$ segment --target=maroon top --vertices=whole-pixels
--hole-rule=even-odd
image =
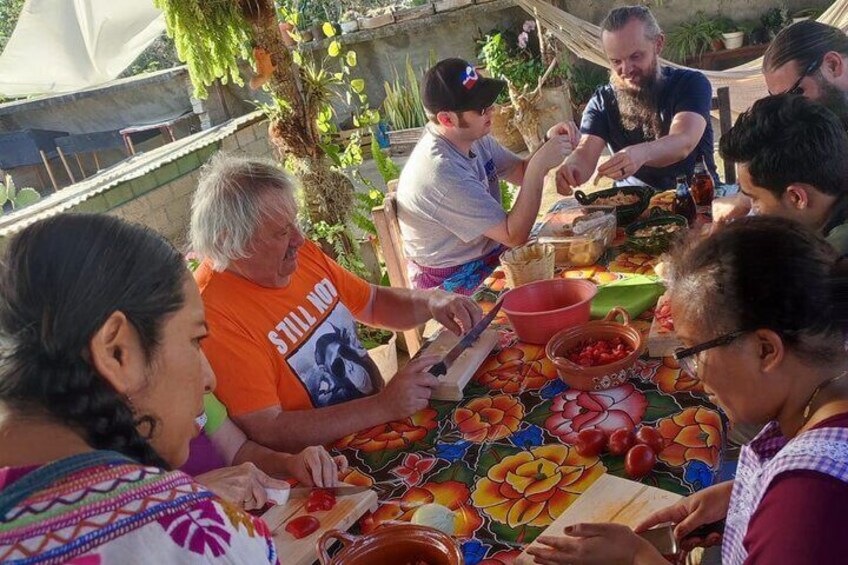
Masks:
[[[772,481],[750,521],[743,543],[748,555],[745,564],[793,565],[804,563],[819,565],[845,562],[848,555],[848,518],[845,513],[848,508],[848,483],[819,472],[806,470],[797,470],[781,474]],[[848,414],[841,414],[823,421],[812,428],[839,427],[848,428]]]

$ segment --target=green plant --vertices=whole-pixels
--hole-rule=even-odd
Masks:
[[[238,64],[239,59],[253,60],[249,50],[252,34],[251,29],[237,2],[207,2],[203,0],[153,0],[155,6],[164,11],[167,32],[174,40],[178,57],[187,65],[194,89],[194,96],[200,99],[207,98],[207,87],[219,76],[225,84],[229,80],[243,87]],[[198,49],[198,45],[213,45],[215,49]]]
[[[2,213],[2,208],[6,203],[10,203],[13,210],[23,208],[36,202],[41,199],[41,195],[33,188],[28,187],[17,189],[15,184],[11,176],[6,174],[4,183],[0,185],[0,213]]]
[[[520,92],[527,88],[532,89],[536,87],[540,78],[544,75],[547,65],[541,58],[535,24],[535,20],[527,20],[522,25],[522,30],[518,33],[508,30],[491,32],[478,41],[479,58],[484,63],[489,76],[507,81]],[[548,76],[550,81],[565,78],[567,65],[563,63]],[[506,90],[498,99],[498,103],[506,103],[510,100]]]
[[[390,156],[386,155],[380,147],[378,142],[376,136],[372,136],[371,145],[371,155],[383,180],[387,184],[392,180],[398,179],[400,175],[400,169],[393,161]]]
[[[502,207],[507,213],[511,210],[518,192],[518,186],[512,184],[504,180],[500,180],[499,183]]]
[[[771,34],[775,34],[791,22],[788,10],[784,5],[779,7],[774,7],[766,11],[761,17],[762,26]]]
[[[312,224],[303,216],[300,221],[305,233],[309,239],[326,242],[331,248],[336,261],[341,267],[361,277],[366,277],[369,273],[359,253],[350,251],[347,247],[348,241],[353,241],[353,237],[347,226],[337,224],[331,225],[323,221]]]
[[[407,56],[405,66],[405,74],[402,79],[397,69],[393,65],[392,70],[394,79],[391,83],[383,82],[386,95],[382,108],[388,122],[394,130],[398,130],[421,127],[425,124],[427,120],[420,97],[419,73],[414,69],[409,56]]]
[[[720,23],[713,19],[707,17],[703,13],[699,13],[695,19],[681,24],[669,33],[667,38],[666,47],[669,58],[681,63],[693,58],[700,56],[710,48],[713,41],[721,39],[723,31]]]
[[[566,76],[572,104],[576,109],[588,103],[597,88],[607,83],[609,79],[609,72],[602,67],[586,62],[582,61],[566,67]]]
[[[356,327],[357,336],[364,347],[370,350],[382,345],[388,344],[394,334],[391,331],[379,328],[375,328],[358,323],[357,322]]]

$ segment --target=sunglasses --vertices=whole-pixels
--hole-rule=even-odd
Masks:
[[[823,57],[811,62],[806,68],[796,81],[784,94],[799,95],[803,95],[804,91],[800,84],[803,80],[803,79],[817,71],[821,66],[823,62]],[[770,90],[769,95],[774,95]]]
[[[692,377],[697,379],[699,370],[698,355],[703,352],[714,348],[727,345],[731,343],[739,337],[748,332],[744,330],[740,330],[731,332],[689,348],[678,347],[673,354],[674,359],[678,361],[680,367]]]

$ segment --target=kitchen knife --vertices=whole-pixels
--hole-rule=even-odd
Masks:
[[[442,360],[431,367],[428,372],[437,377],[445,375],[455,360],[469,347],[477,340],[482,333],[488,327],[499,311],[502,305],[502,301],[498,301],[491,311],[486,315],[444,356]]]
[[[658,550],[661,555],[666,556],[672,556],[678,554],[679,548],[674,533],[673,526],[669,524],[665,524],[642,532],[637,535],[646,540]]]
[[[317,490],[325,490],[338,497],[357,494],[371,489],[370,487],[362,486],[354,486],[346,485],[343,486],[327,488],[317,487],[295,487],[290,489],[289,500],[298,500],[307,498],[312,491]]]

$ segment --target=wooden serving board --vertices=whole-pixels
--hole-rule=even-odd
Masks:
[[[498,332],[493,329],[488,329],[481,334],[477,340],[456,359],[445,375],[439,378],[440,384],[433,392],[431,398],[439,400],[456,401],[462,400],[464,388],[499,340]],[[444,356],[458,343],[461,337],[445,330],[440,333],[438,337],[426,347],[422,354]]]
[[[616,523],[634,527],[642,520],[654,512],[675,503],[682,498],[680,495],[607,474],[604,474],[588,489],[561,515],[542,534],[554,537],[562,536],[566,526],[582,523]],[[533,565],[535,559],[525,551],[540,544],[532,542],[514,563],[518,565]]]
[[[334,529],[346,531],[366,512],[376,510],[377,506],[377,496],[374,491],[370,490],[351,495],[338,497],[335,505],[331,510],[311,513],[321,522],[317,531],[301,539],[296,539],[285,530],[285,526],[290,520],[300,516],[310,514],[305,510],[306,499],[288,501],[285,505],[271,507],[262,517],[272,532],[275,545],[281,561],[287,565],[311,565],[318,559],[317,542],[324,533]]]
[[[647,348],[649,356],[656,358],[671,356],[676,348],[682,346],[682,342],[677,337],[675,331],[669,331],[662,327],[655,315],[652,322],[647,339]],[[659,311],[662,306],[669,300],[668,293],[661,296],[657,302],[655,311]]]

